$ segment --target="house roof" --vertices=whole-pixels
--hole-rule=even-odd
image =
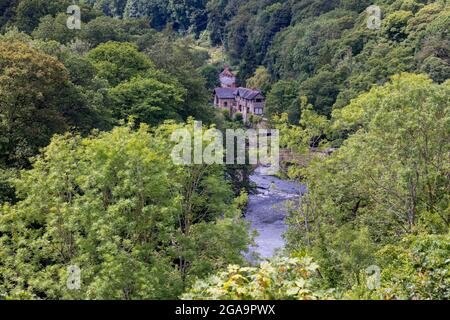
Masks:
[[[235,84],[235,80],[233,78],[225,77],[220,77],[220,79],[221,83],[227,85],[231,86]]]
[[[216,88],[214,91],[216,95],[219,99],[233,99],[235,98],[234,93],[235,89],[231,88]]]
[[[260,91],[244,88],[241,87],[237,89],[232,93],[236,96],[239,96],[247,100],[252,100],[259,96],[262,98],[264,98],[261,93]]]
[[[220,73],[220,77],[235,77],[235,75],[230,71],[232,70],[230,70],[228,65],[225,65],[225,67],[222,73]]]

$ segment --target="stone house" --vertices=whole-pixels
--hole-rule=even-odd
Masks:
[[[243,120],[244,122],[248,122],[250,118],[250,115],[256,115],[261,117],[264,115],[265,99],[260,91],[241,87],[237,88],[236,85],[236,79],[234,75],[230,70],[228,66],[225,66],[225,70],[219,75],[221,87],[214,89],[214,105],[223,110],[229,110],[230,116],[234,116],[238,112],[242,114]]]

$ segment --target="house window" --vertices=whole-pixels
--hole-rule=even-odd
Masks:
[[[263,113],[263,109],[261,108],[255,108],[255,114],[260,115],[264,114]]]
[[[262,99],[256,99],[257,104],[258,103],[261,103],[262,101]]]
[[[228,102],[224,102],[224,107],[227,107],[228,106]]]

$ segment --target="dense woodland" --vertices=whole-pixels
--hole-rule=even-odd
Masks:
[[[450,6],[446,0],[236,0],[0,0],[0,299],[450,299]],[[252,168],[245,166],[199,165],[175,166],[170,159],[172,131],[182,128],[191,130],[194,119],[203,121],[205,128],[243,128],[242,122],[214,109],[209,102],[225,62],[233,67],[241,85],[261,89],[267,98],[267,118],[271,126],[280,130],[282,147],[313,159],[307,165],[291,162],[282,176],[307,184],[308,193],[290,207],[284,254],[260,265],[250,266],[242,254],[253,241],[243,216],[248,195],[252,190],[247,178]],[[67,7],[75,2],[81,7],[81,30],[67,28]],[[78,265],[82,271],[81,290],[67,290],[69,265]],[[381,28],[367,28],[367,8],[373,4],[381,8]],[[370,287],[369,266],[380,267],[380,284]],[[314,156],[328,150],[328,156]]]

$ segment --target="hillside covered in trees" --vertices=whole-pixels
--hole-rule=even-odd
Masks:
[[[0,299],[450,299],[450,4],[445,0],[83,0],[74,2],[81,8],[81,29],[67,27],[69,0],[0,0]],[[226,63],[237,73],[239,85],[260,89],[265,96],[267,125],[280,131],[281,147],[311,159],[310,163],[287,162],[279,176],[305,184],[309,192],[289,205],[285,249],[277,258],[252,266],[242,255],[253,241],[244,215],[247,199],[252,187],[249,181],[250,166],[200,165],[178,166],[171,161],[171,134],[178,129],[192,130],[193,120],[203,121],[204,128],[232,129],[256,127],[257,123],[244,124],[211,106],[212,89],[218,85],[218,74]],[[76,290],[67,289],[73,264],[82,269],[81,287]]]

